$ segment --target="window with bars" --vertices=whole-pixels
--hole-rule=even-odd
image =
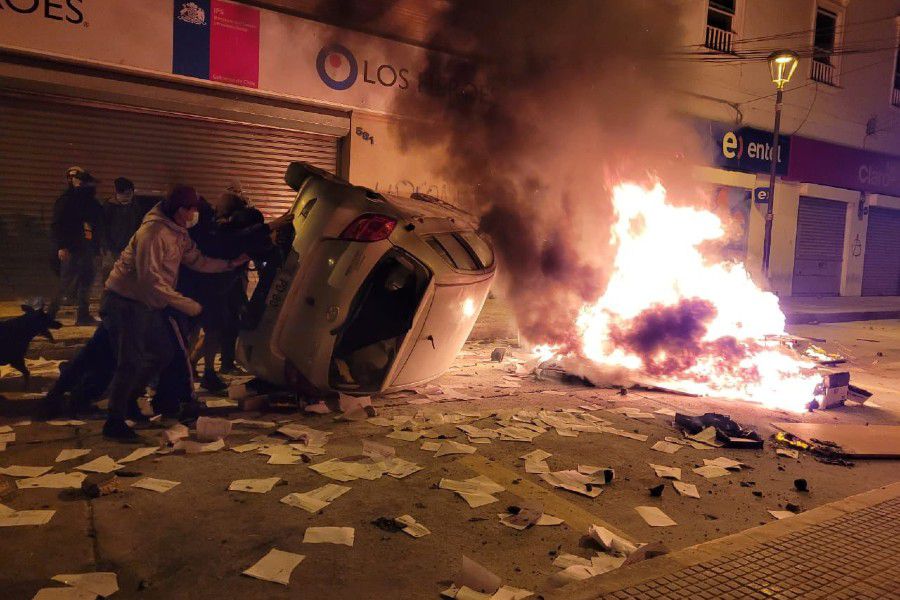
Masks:
[[[899,41],[895,61],[895,70],[893,82],[892,97],[892,104],[895,106],[900,107],[900,43]]]
[[[708,4],[705,43],[707,48],[721,52],[731,53],[733,49],[736,9],[737,0],[709,0]]]
[[[837,63],[835,52],[838,36],[839,15],[835,12],[817,5],[814,27],[813,52],[811,78],[815,81],[831,85],[837,85],[836,77]]]

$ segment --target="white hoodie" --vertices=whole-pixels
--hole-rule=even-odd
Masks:
[[[141,225],[117,260],[105,284],[105,288],[125,297],[142,302],[154,309],[162,309],[169,306],[190,316],[197,316],[203,310],[200,304],[176,291],[178,272],[181,264],[199,272],[214,273],[227,271],[233,268],[229,261],[211,258],[202,255],[190,237],[187,230],[165,215],[158,204],[144,218]]]

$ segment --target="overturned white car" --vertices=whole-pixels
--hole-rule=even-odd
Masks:
[[[422,195],[404,199],[356,186],[305,163],[291,163],[285,175],[286,183],[298,193],[292,209],[294,234],[281,267],[263,277],[251,303],[258,303],[259,315],[240,335],[237,357],[247,370],[261,379],[309,394],[328,392],[359,393],[390,392],[434,379],[448,368],[470,334],[489,291],[496,271],[493,248],[476,230],[474,217],[440,200]]]

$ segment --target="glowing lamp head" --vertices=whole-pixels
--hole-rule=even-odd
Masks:
[[[769,55],[768,60],[771,78],[777,89],[781,90],[789,82],[799,63],[799,57],[797,53],[789,50],[779,50]]]

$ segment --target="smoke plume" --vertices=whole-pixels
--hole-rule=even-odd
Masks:
[[[681,43],[678,3],[666,0],[515,0],[460,0],[449,3],[434,29],[433,47],[456,47],[472,60],[456,60],[433,54],[418,84],[418,93],[401,95],[395,112],[416,115],[423,120],[405,120],[402,133],[407,152],[438,148],[443,159],[441,173],[449,183],[468,190],[484,231],[491,236],[499,254],[504,294],[512,306],[522,335],[530,342],[559,344],[568,350],[577,350],[579,345],[574,325],[580,307],[603,294],[613,249],[609,238],[611,186],[623,179],[648,183],[658,177],[672,191],[684,182],[691,136],[675,116],[671,84],[680,75],[664,57]]]

